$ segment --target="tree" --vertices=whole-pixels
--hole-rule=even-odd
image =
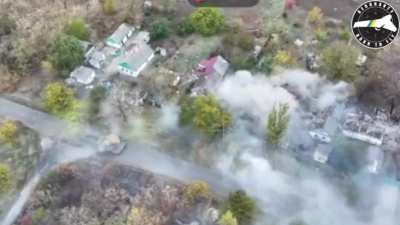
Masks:
[[[88,28],[86,23],[81,19],[73,19],[65,26],[64,31],[67,35],[73,36],[81,40],[88,41],[90,38],[90,32]]]
[[[308,15],[308,19],[309,23],[313,24],[314,25],[321,25],[323,18],[323,13],[320,7],[315,6],[309,11]]]
[[[206,96],[200,96],[193,98],[184,99],[181,104],[180,123],[183,125],[193,124],[194,128],[206,134],[210,137],[214,137],[223,132],[223,130],[227,128],[231,125],[232,121],[231,115],[221,107],[215,97],[211,95]]]
[[[91,90],[89,98],[90,99],[89,106],[89,110],[88,114],[89,118],[90,121],[94,122],[98,119],[98,115],[100,112],[101,107],[101,102],[106,98],[107,90],[105,87],[99,86]]]
[[[257,209],[255,201],[251,198],[243,191],[237,191],[230,194],[228,199],[226,208],[228,212],[229,211],[232,212],[235,217],[240,225],[246,225],[251,224],[255,215]]]
[[[192,23],[191,22],[190,18],[186,18],[178,24],[177,29],[176,31],[178,35],[183,37],[191,34],[195,32],[195,30]]]
[[[112,14],[115,13],[116,9],[115,10],[116,4],[116,0],[105,0],[103,4],[103,9],[104,13],[108,14]]]
[[[210,36],[215,34],[221,30],[224,25],[224,17],[218,9],[214,8],[200,8],[191,14],[190,19],[193,26],[196,31],[201,34],[205,36]]]
[[[354,47],[345,44],[341,42],[337,42],[326,48],[322,53],[322,69],[329,75],[331,79],[335,80],[354,81],[359,77],[360,73],[360,69],[356,63],[360,54],[359,50]]]
[[[0,164],[0,194],[4,194],[10,191],[12,187],[12,179],[11,172],[10,167],[4,164]]]
[[[150,32],[150,37],[152,41],[162,39],[167,38],[169,34],[168,26],[165,21],[160,21],[151,25]]]
[[[229,210],[223,214],[221,218],[218,222],[219,225],[238,225],[237,219],[236,218],[230,210]]]
[[[2,15],[1,17],[0,15],[0,37],[4,35],[8,35],[12,33],[16,28],[17,27],[16,24],[15,20],[6,15]]]
[[[47,110],[53,114],[62,117],[66,116],[69,112],[73,111],[76,99],[75,99],[73,90],[67,87],[60,83],[50,83],[52,84],[48,84],[45,90],[44,95],[44,104]]]
[[[185,199],[192,203],[198,200],[204,199],[208,199],[210,195],[210,191],[208,183],[203,181],[196,181],[189,184],[185,187],[184,194]]]
[[[82,48],[78,39],[74,37],[65,35],[59,35],[54,41],[51,47],[50,61],[52,65],[59,73],[63,78],[67,77],[72,70],[83,62],[84,58],[84,52]]]
[[[6,143],[6,144],[15,145],[17,144],[17,137],[18,127],[16,123],[12,121],[8,120],[10,121],[6,121],[0,128],[0,141]]]
[[[268,117],[267,132],[267,142],[273,145],[278,145],[281,140],[286,132],[287,130],[290,118],[289,113],[288,115],[289,105],[287,104],[280,104],[278,108],[274,107],[272,111],[269,115]]]

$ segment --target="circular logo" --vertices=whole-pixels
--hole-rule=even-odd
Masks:
[[[393,7],[385,2],[381,1],[369,1],[360,6],[356,11],[353,16],[352,23],[352,27],[353,33],[356,39],[363,45],[369,48],[381,48],[389,44],[394,40],[398,33],[399,27],[399,18]]]

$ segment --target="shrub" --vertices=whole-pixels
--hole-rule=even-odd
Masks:
[[[254,44],[254,40],[253,36],[247,33],[244,33],[242,32],[238,34],[238,46],[242,49],[248,51],[253,50]]]
[[[107,92],[106,88],[101,86],[99,86],[95,88],[90,92],[89,113],[88,117],[89,115],[90,120],[97,120],[97,115],[99,114],[100,110],[101,101],[105,99]]]
[[[295,60],[293,56],[292,56],[290,52],[282,50],[278,50],[276,54],[273,59],[273,64],[274,66],[278,66],[289,67],[294,65],[295,64]]]
[[[16,24],[15,20],[6,15],[2,15],[1,17],[0,15],[0,37],[4,35],[8,35],[12,33],[16,28]]]
[[[53,114],[63,117],[64,116],[69,112],[73,110],[76,99],[75,99],[73,90],[67,87],[60,83],[52,83],[48,85],[47,86],[44,93],[44,104],[46,109]]]
[[[323,18],[323,13],[320,7],[315,6],[309,11],[308,15],[308,19],[309,23],[316,25],[321,25]]]
[[[219,225],[238,225],[237,219],[235,217],[232,212],[228,210],[228,211],[223,214],[221,218],[218,222]]]
[[[269,115],[268,117],[267,132],[267,140],[270,144],[275,145],[279,144],[279,143],[283,137],[287,130],[290,118],[289,114],[288,113],[289,107],[287,104],[283,104],[278,106],[278,108],[274,107],[272,111]]]
[[[205,36],[210,36],[215,34],[221,30],[223,28],[224,24],[224,17],[218,9],[214,8],[199,8],[195,12],[194,11],[190,17],[191,22],[195,30],[199,33]]]
[[[233,69],[236,70],[249,70],[253,69],[256,65],[256,59],[252,57],[243,57],[236,55],[232,60],[231,64]]]
[[[6,144],[15,145],[17,144],[17,137],[18,127],[16,123],[12,121],[6,121],[0,128],[0,141],[6,143]]]
[[[196,129],[206,134],[211,138],[215,137],[223,132],[223,130],[227,128],[231,125],[232,121],[231,115],[220,106],[218,102],[214,96],[208,95],[210,96],[200,96],[193,98],[184,99],[181,103],[180,123],[183,125],[191,124]]]
[[[186,186],[186,187],[184,191],[184,195],[185,199],[192,203],[198,200],[207,199],[209,198],[210,194],[209,186],[206,182],[202,181],[195,181],[197,182],[193,182]]]
[[[178,35],[183,37],[191,34],[195,32],[195,30],[192,23],[191,22],[189,18],[186,18],[178,24],[177,29],[177,33]]]
[[[162,39],[167,38],[169,34],[168,26],[167,26],[166,22],[162,21],[160,21],[151,25],[150,32],[150,37],[152,41]]]
[[[81,19],[73,19],[65,26],[64,31],[67,35],[73,36],[81,40],[88,41],[90,38],[90,32],[88,28],[86,23]]]
[[[316,39],[319,41],[326,41],[328,39],[328,35],[329,35],[327,31],[321,28],[317,28],[315,32]]]
[[[68,77],[69,74],[75,67],[80,66],[84,59],[84,52],[82,48],[78,39],[74,37],[65,35],[59,35],[54,41],[51,47],[51,52],[49,60],[54,68],[58,71],[60,76],[64,78]]]
[[[112,14],[116,12],[116,8],[115,10],[116,4],[116,0],[105,0],[103,4],[103,12],[107,14]]]
[[[324,71],[328,74],[331,79],[336,80],[353,81],[357,79],[360,74],[360,70],[356,63],[360,54],[358,49],[340,42],[333,44],[327,48],[322,52],[322,67]]]
[[[12,178],[10,169],[7,165],[3,164],[0,164],[0,194],[4,194],[10,191],[12,187]]]
[[[351,32],[349,31],[345,28],[343,28],[340,32],[339,34],[339,38],[342,40],[347,41],[349,40],[351,36]]]
[[[273,57],[269,56],[263,56],[260,60],[256,68],[267,75],[271,73],[273,69]]]
[[[33,212],[32,219],[32,224],[34,225],[38,225],[42,224],[42,222],[46,217],[47,215],[46,210],[42,207],[41,207],[37,209]]]
[[[239,224],[242,225],[246,225],[251,224],[255,215],[257,208],[256,209],[256,204],[253,199],[248,196],[247,195],[244,191],[237,191],[235,192],[230,194],[227,203],[227,210],[231,211],[235,217],[236,217]]]

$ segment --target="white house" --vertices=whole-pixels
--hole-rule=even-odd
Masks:
[[[125,45],[128,40],[132,35],[135,30],[134,27],[132,27],[124,23],[123,22],[118,28],[111,36],[106,39],[106,44],[111,47],[113,47],[119,49],[123,47],[123,45]]]

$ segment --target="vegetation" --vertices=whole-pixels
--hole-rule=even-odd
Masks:
[[[228,210],[228,211],[223,214],[221,218],[218,222],[219,225],[238,225],[237,219],[236,218],[231,211]]]
[[[185,19],[179,23],[177,27],[177,31],[176,31],[178,35],[183,37],[191,34],[195,32],[195,28],[194,28],[192,23],[191,22],[190,18],[187,18]]]
[[[353,81],[357,79],[360,74],[360,68],[356,65],[359,55],[359,50],[354,47],[345,44],[340,42],[333,44],[327,48],[322,52],[322,66],[324,71],[329,75],[331,79],[336,80]]]
[[[210,196],[210,191],[209,186],[206,182],[202,181],[195,181],[197,182],[193,182],[186,186],[185,190],[184,191],[184,196],[186,200],[192,203],[196,201],[204,199],[208,199]]]
[[[84,41],[88,41],[90,38],[90,32],[86,23],[81,19],[73,19],[65,26],[64,31],[67,35],[73,36],[79,39]]]
[[[294,58],[290,52],[283,50],[279,50],[273,58],[273,65],[276,66],[288,67],[293,66],[296,62],[295,58]]]
[[[116,1],[118,0],[105,0],[103,4],[103,9],[104,13],[108,14],[112,14],[116,12]]]
[[[105,99],[107,92],[106,88],[101,86],[99,86],[91,90],[89,98],[90,98],[89,107],[89,111],[88,116],[90,117],[89,120],[91,121],[95,121],[98,119],[98,115],[100,112],[101,101],[102,101]]]
[[[0,141],[7,144],[12,145],[16,145],[18,136],[17,137],[18,128],[17,124],[15,122],[8,120],[10,121],[6,121],[0,128]]]
[[[214,8],[199,8],[195,12],[194,11],[190,17],[191,22],[195,30],[199,33],[205,36],[209,36],[213,35],[217,33],[223,28],[224,24],[224,17],[218,9]]]
[[[193,124],[194,128],[206,134],[210,137],[214,137],[223,132],[223,130],[227,128],[231,125],[232,121],[231,115],[221,107],[215,97],[211,95],[207,96],[200,96],[193,98],[187,98],[182,101],[181,106],[180,123],[183,125]]]
[[[322,42],[327,40],[329,35],[329,34],[325,29],[321,28],[317,28],[315,31],[315,35],[317,40]]]
[[[315,6],[309,11],[308,16],[308,22],[314,25],[321,25],[323,18],[323,13],[320,7]]]
[[[273,68],[273,57],[267,55],[262,57],[257,65],[257,69],[263,73],[266,73],[264,74],[268,75],[272,72]]]
[[[12,180],[13,180],[11,175],[11,171],[9,167],[8,166],[4,164],[0,164],[0,195],[3,194],[4,194],[10,191],[12,187]]]
[[[236,56],[234,56],[231,63],[232,67],[236,70],[251,70],[255,67],[257,63],[255,58],[251,57],[242,57],[238,55]]]
[[[138,207],[134,207],[136,208],[132,208],[131,212],[128,216],[127,222],[126,225],[161,225],[162,223],[162,218],[161,220],[162,215],[159,211],[158,213],[153,212],[146,208]]]
[[[73,90],[67,87],[60,83],[50,83],[46,88],[44,94],[44,104],[47,110],[53,114],[61,117],[65,117],[68,113],[74,110],[74,106],[76,101]]]
[[[167,38],[169,34],[168,26],[166,22],[164,21],[158,21],[160,22],[155,22],[155,23],[151,25],[150,32],[150,37],[152,41],[162,39]]]
[[[16,28],[16,23],[13,19],[6,15],[2,15],[1,17],[0,15],[0,37],[4,35],[8,35],[12,33]]]
[[[267,132],[267,142],[273,145],[278,145],[281,140],[285,134],[287,130],[290,118],[289,114],[288,113],[289,108],[288,104],[280,104],[278,108],[274,107],[272,111],[269,115],[268,117]]]
[[[66,78],[73,69],[78,66],[83,62],[84,58],[84,52],[80,44],[78,39],[74,37],[65,35],[59,35],[54,41],[51,47],[51,53],[49,61],[50,61],[54,69],[58,71],[61,77]]]
[[[237,191],[230,194],[227,203],[227,207],[226,205],[227,211],[228,211],[232,212],[234,216],[237,220],[239,224],[240,225],[246,225],[251,224],[254,218],[257,209],[256,204],[253,199],[248,196],[247,195],[244,191]]]

